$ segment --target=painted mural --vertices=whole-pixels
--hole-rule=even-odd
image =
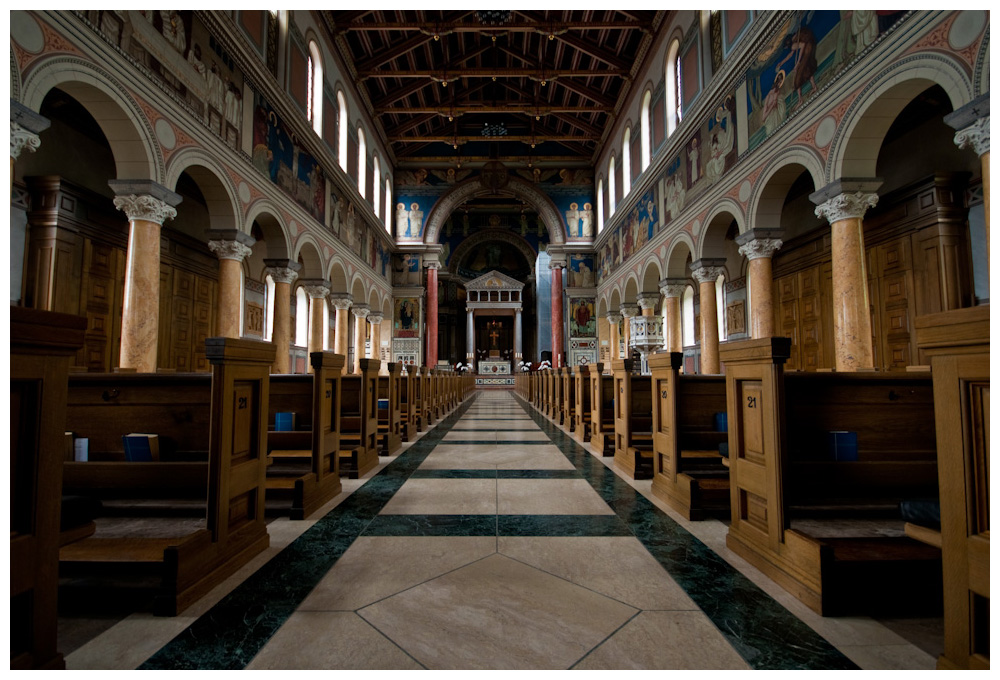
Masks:
[[[277,185],[321,223],[325,218],[326,180],[322,169],[315,158],[303,147],[266,100],[257,92],[254,97],[253,142],[252,162],[255,168]]]
[[[419,338],[419,318],[420,302],[419,298],[411,297],[405,298],[396,298],[394,305],[393,328],[393,338]]]
[[[568,285],[572,287],[593,287],[596,285],[594,264],[594,258],[590,255],[584,255],[570,254],[568,264]]]
[[[596,337],[597,331],[593,299],[585,298],[572,298],[570,301],[570,337],[575,338],[587,338]]]
[[[606,276],[649,242],[661,228],[661,221],[658,216],[656,196],[653,190],[648,190],[615,229],[605,246],[598,255],[598,269],[599,277]]]
[[[759,54],[747,73],[747,88],[749,149],[754,149],[849,63],[873,44],[881,34],[894,25],[907,12],[891,10],[809,10],[794,12]]]
[[[593,186],[594,186],[593,173],[591,169],[577,168],[550,169],[533,168],[516,170],[519,176],[535,184],[552,200],[564,222],[565,233],[568,240],[593,240],[595,233],[595,222]]]
[[[420,255],[410,253],[397,253],[392,256],[392,269],[393,273],[392,282],[394,286],[417,286],[421,285]]]

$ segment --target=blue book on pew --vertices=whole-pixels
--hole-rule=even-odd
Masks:
[[[147,462],[159,459],[158,435],[145,433],[131,433],[122,436],[126,461],[135,462]]]
[[[858,453],[857,432],[847,431],[832,431],[828,433],[828,443],[830,458],[836,461],[858,461]]]
[[[277,412],[275,415],[275,426],[274,431],[295,431],[296,425],[296,412]]]

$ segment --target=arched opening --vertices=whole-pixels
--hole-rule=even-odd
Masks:
[[[622,197],[627,196],[630,190],[631,184],[631,128],[627,127],[624,133],[622,151]]]
[[[615,211],[616,205],[615,169],[615,157],[613,153],[609,161],[608,178],[608,202],[609,206],[608,211],[608,218],[612,217]]]
[[[346,101],[342,91],[337,91],[338,115],[337,125],[338,133],[338,161],[341,168],[346,174],[348,171],[348,131],[347,110]]]
[[[681,73],[679,52],[680,44],[679,40],[673,39],[668,50],[665,69],[666,73],[666,114],[667,132],[668,138],[675,131],[681,119],[680,74]]]
[[[367,180],[366,176],[367,166],[367,154],[364,130],[359,125],[358,132],[358,190],[362,198],[366,198],[366,190]]]
[[[692,286],[688,285],[684,291],[682,299],[682,328],[683,344],[685,348],[689,347],[693,347],[697,344],[696,335],[694,307],[694,290]]]
[[[295,319],[295,338],[294,343],[297,347],[305,349],[308,345],[309,304],[307,295],[303,286],[298,286],[296,290]]]
[[[597,190],[597,205],[598,233],[602,231],[604,227],[604,192],[603,177],[598,181]]]
[[[374,212],[377,218],[380,216],[381,206],[381,178],[381,170],[378,156],[374,153],[373,158],[373,189],[372,204]]]
[[[644,172],[651,162],[651,136],[650,115],[651,91],[647,90],[642,99],[640,124],[641,128],[641,170]]]
[[[307,69],[308,76],[307,91],[307,115],[314,131],[317,135],[322,136],[323,81],[324,70],[319,49],[315,41],[310,41],[308,46]]]
[[[392,201],[391,184],[390,180],[386,177],[385,181],[384,192],[384,210],[383,217],[386,231],[391,234],[391,205]]]

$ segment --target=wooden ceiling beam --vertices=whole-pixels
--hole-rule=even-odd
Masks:
[[[376,115],[389,114],[411,115],[425,113],[436,113],[442,116],[459,116],[467,114],[492,113],[504,113],[523,114],[529,116],[544,116],[559,113],[569,114],[580,113],[607,113],[611,111],[611,107],[599,106],[552,106],[544,105],[538,106],[514,104],[504,104],[498,105],[478,104],[472,100],[459,102],[452,106],[446,104],[410,107],[387,107],[375,110]]]
[[[451,135],[443,133],[439,134],[409,136],[401,135],[387,135],[388,141],[392,143],[437,142],[449,144],[463,144],[471,142],[522,142],[528,144],[539,144],[545,142],[590,142],[599,140],[599,136],[593,135],[542,134],[528,135],[508,135],[497,137],[487,137],[480,135]]]
[[[554,22],[542,21],[513,22],[497,26],[487,26],[477,22],[473,23],[455,21],[433,22],[406,22],[390,21],[355,23],[345,24],[339,21],[335,25],[339,31],[420,31],[432,36],[441,36],[458,32],[479,32],[492,35],[508,32],[535,32],[544,35],[553,35],[570,30],[635,30],[650,31],[650,22],[631,20],[603,21],[587,21]]]
[[[432,37],[422,34],[411,37],[385,51],[378,52],[370,58],[356,65],[357,73],[361,73],[372,70],[382,65],[406,54],[411,51],[432,40]]]
[[[569,77],[583,77],[628,76],[628,70],[618,69],[562,69],[494,67],[468,68],[457,67],[453,69],[403,69],[358,71],[358,80],[372,78],[430,78],[436,81],[453,81],[459,78],[529,78],[546,82]]]

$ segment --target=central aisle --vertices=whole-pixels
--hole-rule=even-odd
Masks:
[[[144,668],[351,669],[622,669],[855,668],[844,656],[642,497],[563,431],[521,404],[509,391],[481,391],[447,417],[145,663]]]

